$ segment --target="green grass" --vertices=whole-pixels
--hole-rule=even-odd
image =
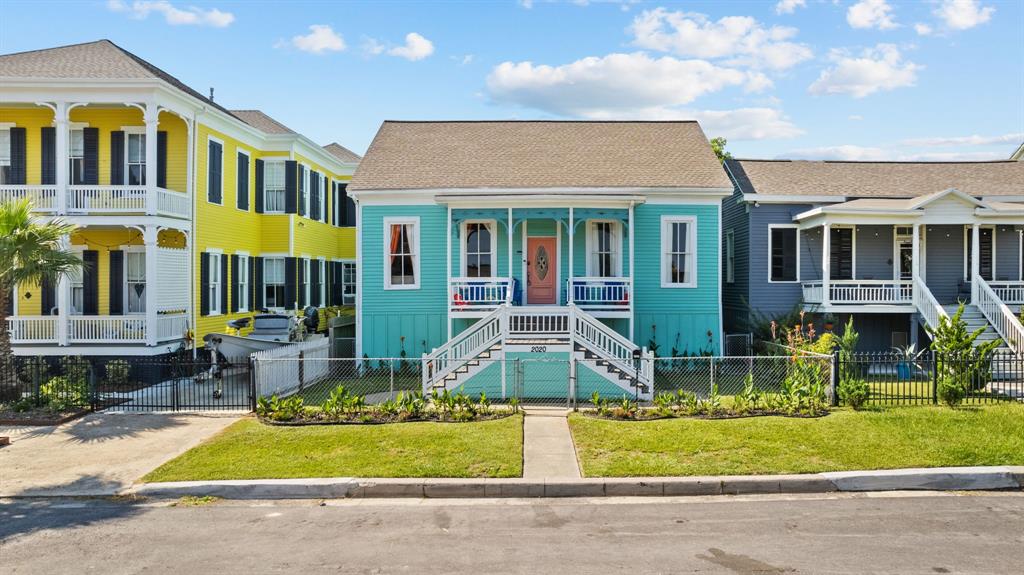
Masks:
[[[251,418],[237,422],[206,442],[161,466],[142,479],[148,482],[201,480],[325,477],[517,477],[522,476],[522,415],[502,419],[470,423],[404,423],[380,425],[351,425],[294,427],[265,425]]]
[[[888,408],[857,412],[845,408],[820,419],[765,417],[725,420],[675,419],[638,422],[603,421],[574,413],[569,421],[585,476],[650,476],[796,473],[889,468],[1024,464],[1024,405],[1008,404],[955,409],[928,406]]]

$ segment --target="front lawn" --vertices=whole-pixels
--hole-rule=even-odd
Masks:
[[[707,420],[687,418],[637,422],[604,420],[573,413],[569,420],[584,476],[674,476],[795,473],[892,468],[1024,464],[1024,405],[1005,404],[955,409],[943,407],[896,407],[857,412],[842,408],[825,417],[812,419],[776,417],[759,417],[724,420]]]
[[[517,477],[522,475],[522,415],[517,415],[501,419],[470,423],[406,423],[379,425],[338,425],[294,427],[265,425],[251,418],[239,421],[206,442],[161,466],[142,479],[148,482],[200,480],[329,477]]]

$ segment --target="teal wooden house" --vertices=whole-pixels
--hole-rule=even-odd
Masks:
[[[357,202],[357,356],[367,358],[405,357],[421,362],[424,390],[447,388],[499,395],[508,391],[503,359],[528,358],[581,359],[581,373],[568,375],[601,383],[608,393],[650,394],[653,364],[635,358],[721,352],[721,202],[733,187],[696,122],[618,122],[486,121],[478,122],[384,122],[347,189]]]

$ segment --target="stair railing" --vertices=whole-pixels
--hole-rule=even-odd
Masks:
[[[973,279],[977,299],[973,302],[1007,345],[1016,353],[1024,352],[1024,327],[1009,308],[996,294],[990,285],[979,275],[975,275]]]
[[[939,317],[949,317],[945,309],[940,305],[926,285],[919,277],[915,277],[913,281],[913,289],[912,296],[915,307],[925,320],[926,324],[933,329],[939,326]]]
[[[429,354],[423,354],[422,359],[421,379],[424,393],[428,393],[433,384],[469,362],[501,340],[505,332],[508,313],[508,304],[502,305],[447,342],[441,347],[434,350]]]
[[[571,315],[573,330],[572,334],[574,342],[579,342],[602,359],[609,362],[618,369],[626,373],[634,373],[637,367],[633,359],[633,352],[637,347],[633,342],[619,334],[589,314],[576,307]],[[653,355],[643,349],[640,373],[640,383],[649,386],[653,379]]]

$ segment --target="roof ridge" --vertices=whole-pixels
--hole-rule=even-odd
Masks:
[[[824,164],[919,164],[927,165],[946,164],[1012,164],[1017,162],[1014,160],[1003,159],[985,160],[874,160],[835,160],[825,159],[821,160],[801,159],[789,159],[743,158],[732,158],[733,161],[746,162],[760,162],[787,163],[802,162]]]
[[[58,46],[54,46],[29,50],[24,50],[19,52],[15,52],[4,54],[0,54],[1,57],[17,56],[68,48],[71,48],[88,45],[106,43],[119,48],[114,42],[105,38],[96,40],[76,43]]]

